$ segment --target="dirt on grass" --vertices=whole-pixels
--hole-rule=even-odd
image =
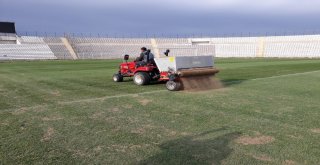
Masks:
[[[52,137],[55,131],[53,131],[55,130],[51,127],[50,126],[44,134],[41,140],[43,142],[49,141]]]
[[[183,90],[189,92],[207,91],[208,90],[219,89],[223,88],[223,86],[222,82],[218,79],[211,76],[196,76],[194,77],[187,77],[181,78],[181,81],[183,86]]]
[[[264,155],[252,155],[253,158],[261,161],[268,161],[268,162],[272,161],[272,158],[268,157],[270,156]]]
[[[85,151],[77,149],[66,149],[70,152],[72,152],[72,155],[75,157],[79,157],[77,156],[83,157],[87,157],[88,155]]]
[[[316,129],[311,129],[311,132],[316,133],[320,133],[320,128],[314,128]]]
[[[293,139],[301,139],[304,138],[300,135],[286,135],[289,137]]]
[[[283,163],[283,165],[296,165],[297,163],[295,161],[291,160],[285,160]]]
[[[145,129],[143,128],[139,128],[129,131],[134,134],[144,134],[145,133]]]
[[[101,151],[103,146],[99,146],[101,145],[98,146],[93,149],[93,151],[98,152],[100,152]]]
[[[43,117],[42,120],[45,121],[53,121],[62,120],[63,118],[59,116],[51,116],[47,117]]]
[[[247,145],[258,145],[267,144],[273,142],[275,139],[271,136],[264,136],[263,135],[254,137],[248,136],[242,136],[236,139],[235,141],[240,144]]]
[[[62,95],[61,94],[60,91],[53,91],[52,90],[51,95],[58,97]]]
[[[93,119],[97,119],[104,115],[104,112],[100,111],[98,111],[96,112],[89,117],[89,118]]]
[[[126,109],[130,109],[134,107],[130,104],[125,104],[127,105],[122,105],[122,107]]]
[[[9,124],[9,122],[8,121],[4,121],[0,123],[0,127],[1,125],[5,126],[8,126]]]
[[[111,111],[117,113],[117,112],[121,112],[121,110],[119,108],[115,107],[114,109],[113,107]]]
[[[27,113],[28,108],[26,107],[23,107],[19,108],[19,109],[12,112],[13,115],[17,115],[24,114],[26,111]]]
[[[139,103],[144,106],[148,105],[151,101],[152,103],[152,100],[146,99],[142,99],[138,101],[140,102]]]

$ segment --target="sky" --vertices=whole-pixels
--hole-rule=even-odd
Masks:
[[[0,21],[7,21],[16,22],[16,28],[19,33],[27,33],[71,33],[89,35],[123,35],[127,36],[144,35],[237,35],[256,34],[315,33],[320,33],[320,0],[0,0]]]

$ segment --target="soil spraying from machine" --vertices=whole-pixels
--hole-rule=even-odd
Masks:
[[[181,80],[183,88],[184,91],[191,92],[205,91],[210,90],[223,88],[223,85],[221,81],[213,76],[194,76],[192,77],[185,77],[181,78]]]

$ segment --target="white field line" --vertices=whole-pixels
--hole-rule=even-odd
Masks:
[[[305,72],[297,73],[282,75],[267,77],[259,78],[244,80],[228,81],[225,83],[229,84],[241,82],[246,81],[254,81],[261,80],[270,79],[284,77],[294,76],[301,75],[309,74],[314,73],[320,72],[320,70],[316,70],[316,71]]]
[[[109,96],[99,97],[95,98],[83,99],[68,101],[59,101],[56,103],[62,105],[67,104],[79,103],[86,102],[103,101],[107,99],[117,98],[128,97],[138,97],[140,95],[146,94],[150,94],[164,92],[169,91],[167,90],[157,90],[155,91],[144,92],[133,94],[129,94],[117,95]],[[41,104],[37,105],[28,107],[24,107],[25,110],[37,108],[41,108],[49,106],[49,104]],[[5,112],[9,111],[13,112],[14,111],[22,109],[20,108],[16,108],[12,109],[7,109],[1,112],[7,111]]]
[[[128,97],[132,96],[130,97],[138,97],[140,95],[147,94],[151,94],[163,92],[168,91],[166,90],[158,90],[154,91],[144,92],[133,94],[127,94],[119,95],[107,96],[95,98],[85,99],[76,100],[72,101],[68,101],[58,102],[58,104],[68,104],[72,103],[87,102],[98,101],[102,101],[108,99],[117,98]]]

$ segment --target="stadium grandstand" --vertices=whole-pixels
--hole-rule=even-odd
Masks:
[[[68,60],[85,59],[114,59],[121,58],[125,54],[129,54],[134,57],[138,54],[140,47],[147,47],[153,51],[156,56],[160,56],[166,49],[170,49],[172,55],[178,56],[195,55],[212,55],[225,58],[232,57],[237,57],[252,58],[256,57],[277,58],[320,58],[320,35],[304,35],[282,36],[248,37],[192,38],[120,38],[98,37],[72,37],[67,35],[60,37],[20,36],[16,34],[14,23],[2,22],[0,32],[0,60],[43,60],[64,59]]]

